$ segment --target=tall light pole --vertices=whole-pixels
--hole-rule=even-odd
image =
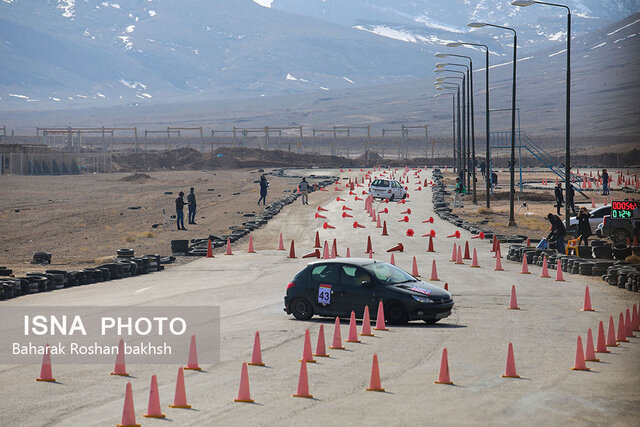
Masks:
[[[485,58],[486,62],[485,66],[486,84],[485,97],[486,119],[486,173],[485,177],[486,189],[486,207],[490,209],[490,196],[491,186],[490,165],[490,122],[489,83],[489,49],[487,45],[477,43],[457,42],[447,43],[447,47],[458,47],[464,45],[483,47],[485,50],[486,56]],[[475,174],[474,177],[474,204],[475,202]],[[475,159],[475,140],[473,137],[474,155]],[[474,175],[475,173],[475,167],[474,169]]]
[[[456,127],[455,108],[455,93],[451,92],[446,92],[448,93],[437,94],[433,97],[439,97],[451,95],[452,99],[452,143],[453,147],[452,158],[455,163],[455,152],[456,142],[455,131]],[[456,90],[456,87],[441,86],[437,86],[436,89],[439,90]]]
[[[442,73],[447,72],[461,74],[456,78],[462,79],[461,90],[462,88],[462,102],[461,107],[462,113],[462,138],[460,142],[461,150],[460,152],[461,156],[461,160],[462,182],[464,183],[466,179],[467,172],[468,174],[465,154],[466,134],[465,116],[467,107],[465,101],[466,91],[465,84],[467,80],[466,78],[466,74],[464,71],[448,69],[444,68],[443,64],[438,64],[433,72]],[[452,75],[448,78],[454,78]],[[467,65],[461,64],[461,65],[465,66]]]
[[[515,219],[515,208],[514,204],[515,194],[515,134],[516,110],[516,75],[517,53],[517,34],[515,29],[509,27],[479,22],[472,22],[467,25],[473,28],[481,28],[487,26],[512,31],[514,36],[513,41],[514,45],[513,58],[512,100],[512,118],[511,147],[510,170],[510,214],[508,226],[517,226]]]
[[[460,150],[461,140],[461,125],[460,112],[461,108],[460,103],[460,85],[456,83],[446,82],[448,80],[454,79],[458,79],[461,77],[455,77],[450,77],[438,78],[436,83],[436,88],[441,90],[448,89],[455,89],[457,92],[457,142],[458,147],[455,158],[457,172],[459,175],[461,168]],[[448,86],[439,86],[445,82]]]
[[[567,231],[570,226],[570,216],[569,195],[571,183],[570,168],[570,122],[571,66],[571,11],[569,7],[565,5],[540,1],[533,1],[517,0],[512,2],[512,5],[523,7],[529,6],[534,4],[538,4],[556,7],[560,7],[566,9],[567,13],[567,53],[566,76],[566,113],[565,160],[565,199],[568,203],[565,203],[565,219]]]
[[[453,57],[465,58],[469,60],[469,73],[468,75],[470,88],[468,96],[470,100],[470,114],[471,150],[468,150],[468,156],[471,155],[470,165],[471,163],[473,192],[473,204],[477,204],[476,183],[476,170],[475,166],[476,162],[475,151],[475,132],[474,99],[473,72],[473,65],[472,58],[468,56],[449,53],[436,53],[435,56],[440,58]]]

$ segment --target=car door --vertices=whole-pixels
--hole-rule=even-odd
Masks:
[[[395,181],[393,183],[393,192],[395,199],[401,199],[403,195],[403,190],[401,184]]]
[[[589,219],[590,226],[593,234],[594,234],[598,226],[603,220],[605,215],[611,215],[611,208],[612,207],[608,206],[593,210]]]
[[[336,300],[339,299],[340,307],[349,315],[351,311],[355,311],[357,317],[362,317],[364,311],[364,307],[368,304],[370,312],[377,308],[377,292],[375,284],[375,280],[370,274],[360,267],[347,264],[342,264],[339,269],[340,279],[340,283]],[[367,282],[371,284],[369,287],[363,286],[363,282]]]
[[[336,289],[339,283],[339,264],[335,263],[316,264],[311,268],[310,275],[310,281],[311,285],[308,297],[312,301],[315,313],[324,314],[335,314],[340,313],[339,302],[335,299]]]

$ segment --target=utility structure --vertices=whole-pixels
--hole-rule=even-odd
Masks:
[[[218,134],[233,134],[234,130],[216,130],[212,129],[211,132],[210,151],[212,152],[214,151],[215,139],[215,135]],[[220,143],[221,146],[224,143]]]
[[[144,151],[147,151],[148,147],[148,135],[155,135],[159,134],[167,136],[167,145],[169,150],[173,149],[172,148],[171,138],[171,134],[177,135],[179,138],[180,134],[180,130],[173,130],[168,129],[164,130],[145,130],[144,135],[144,139],[145,143],[144,147]]]
[[[460,92],[460,83],[445,82],[445,78],[438,78],[435,83],[437,90],[455,90],[456,94],[457,106],[454,113],[454,127],[456,122],[456,112],[457,114],[457,139],[454,138],[454,145],[453,149],[454,161],[454,168],[459,176],[460,175],[461,167],[461,154],[460,150],[461,142],[461,115]]]
[[[280,138],[283,131],[292,130],[297,130],[298,132],[299,138],[296,144],[298,154],[302,151],[302,147],[303,133],[302,126],[277,126],[271,127],[267,126],[260,128],[240,128],[234,126],[232,131],[234,140],[234,146],[238,146],[237,134],[240,133],[242,136],[242,141],[240,147],[247,147],[247,138],[250,133],[260,134],[264,133],[265,137],[263,148],[259,144],[258,148],[262,149],[269,150],[271,146],[270,137],[272,133],[277,133]],[[280,149],[279,144],[279,139],[277,139],[277,149]]]
[[[337,138],[338,134],[347,134],[347,138],[350,133],[350,129],[339,129],[334,126],[333,129],[313,129],[312,133],[313,153],[316,153],[317,144],[316,143],[316,136],[318,135],[329,134],[333,135],[330,146],[330,154],[335,156],[337,153]]]
[[[204,138],[203,127],[201,126],[199,127],[167,127],[167,134],[169,138],[172,131],[190,131],[192,130],[199,131],[201,151],[204,151]],[[190,143],[188,141],[187,143],[187,147],[190,147]],[[178,134],[178,138],[180,138],[181,134],[179,132]]]
[[[512,93],[512,112],[511,119],[512,123],[511,138],[511,150],[510,173],[510,214],[508,226],[517,226],[515,219],[515,210],[514,206],[515,200],[515,170],[514,166],[515,158],[515,136],[516,94],[516,84],[517,46],[517,33],[515,29],[509,27],[481,22],[472,22],[467,25],[473,28],[481,28],[487,26],[514,32],[513,33],[513,64]]]
[[[7,138],[6,125],[3,125],[0,129],[2,132],[0,135],[0,143],[5,143],[7,142]]]
[[[457,79],[461,79],[462,82],[460,86],[462,94],[461,101],[461,132],[459,140],[459,145],[460,161],[458,174],[462,173],[462,183],[466,181],[467,168],[465,152],[465,147],[467,138],[466,135],[466,98],[466,75],[464,71],[441,68],[436,68],[433,72],[440,73],[448,72],[460,74],[460,76],[447,76],[436,79],[437,81],[442,83],[448,80]]]
[[[566,67],[566,94],[565,111],[566,115],[565,120],[565,184],[565,200],[569,200],[569,184],[571,181],[570,143],[570,137],[571,133],[570,129],[571,107],[571,40],[572,36],[571,23],[571,10],[567,5],[541,1],[521,0],[512,1],[512,5],[524,7],[536,4],[564,8],[567,12],[567,44]],[[565,205],[565,225],[568,230],[570,226],[570,207],[567,202]],[[514,69],[514,79],[515,77],[515,67]]]
[[[400,129],[382,129],[382,135],[383,139],[387,134],[391,134],[396,132],[400,132],[400,142],[398,145],[398,159],[409,159],[409,142],[408,144],[409,131],[412,129],[423,129],[425,133],[425,157],[428,157],[428,125],[412,125],[408,126],[403,124]],[[383,157],[384,157],[384,142],[383,140]]]
[[[490,69],[489,62],[489,49],[487,45],[478,43],[460,42],[453,42],[447,44],[448,47],[473,46],[484,48],[485,52],[485,100],[486,122],[486,166],[485,170],[488,170],[490,162],[490,86],[489,73]],[[486,191],[486,207],[490,209],[490,197],[492,184],[490,175],[485,175]],[[475,138],[473,142],[474,150],[474,159],[475,157]],[[474,176],[474,198],[475,196],[475,174]],[[473,135],[476,135],[473,130]],[[475,173],[475,166],[474,168],[474,175]]]
[[[114,144],[114,132],[121,131],[133,131],[134,135],[134,150],[138,152],[138,138],[137,127],[102,127],[36,127],[36,135],[39,143],[44,143],[46,146],[48,136],[63,135],[67,136],[67,143],[65,147],[68,151],[72,151],[79,152],[82,141],[82,135],[102,135],[102,152],[111,152]],[[110,142],[107,142],[106,137],[108,134],[110,137]],[[75,143],[74,142],[74,136],[77,136]],[[43,139],[41,142],[41,135]]]
[[[367,131],[367,136],[365,150],[365,155],[367,159],[368,157],[371,145],[371,132],[370,125],[366,126],[334,126],[334,130],[348,130],[347,135],[349,138],[351,130],[361,130],[363,129]],[[346,152],[348,158],[350,155],[349,144],[347,139],[346,148]]]
[[[454,164],[454,168],[455,170],[456,148],[456,94],[452,92],[446,92],[448,93],[436,94],[435,97],[441,97],[451,95],[452,99],[452,157]],[[437,90],[456,90],[452,87],[448,87],[436,87]]]

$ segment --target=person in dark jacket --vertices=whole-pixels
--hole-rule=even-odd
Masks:
[[[573,185],[570,185],[568,189],[568,194],[567,203],[568,205],[571,209],[573,215],[576,215],[575,200],[575,191],[573,187]]]
[[[302,196],[302,204],[304,205],[308,205],[308,197],[309,187],[308,182],[307,182],[305,177],[303,177],[301,182],[299,183],[298,188]]]
[[[609,187],[609,177],[606,167],[602,172],[602,178],[603,190],[602,195],[608,195],[610,194]]]
[[[260,205],[260,201],[262,201],[264,206],[265,204],[266,206],[266,201],[267,191],[269,184],[269,183],[264,175],[262,175],[260,179],[260,198],[258,201],[258,205]]]
[[[551,229],[549,234],[546,239],[550,242],[552,238],[556,238],[556,249],[558,253],[565,254],[565,244],[564,240],[566,235],[566,229],[561,219],[557,216],[550,213],[546,216],[551,224]]]
[[[175,200],[176,209],[177,227],[178,230],[187,230],[184,226],[184,214],[183,210],[185,203],[184,198],[183,200],[184,192],[180,191],[179,195],[178,196]]]
[[[196,208],[196,197],[194,193],[194,187],[191,187],[190,190],[189,194],[187,195],[188,209],[188,223],[191,224],[196,224],[195,222]]]
[[[563,205],[564,199],[562,188],[562,184],[560,183],[559,182],[554,191],[556,202],[557,211],[557,215],[561,214],[560,210]]]
[[[584,245],[588,245],[588,237],[592,234],[591,229],[590,223],[589,221],[590,215],[585,207],[581,207],[579,212],[577,216],[578,224],[578,235],[581,236],[581,243]]]

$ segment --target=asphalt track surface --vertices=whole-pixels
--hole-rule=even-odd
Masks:
[[[410,170],[410,197],[405,204],[375,202],[375,208],[389,208],[386,218],[390,236],[384,238],[363,209],[365,204],[342,190],[311,194],[309,205],[303,207],[299,201],[287,207],[266,226],[252,234],[255,242],[274,248],[246,254],[246,243],[234,246],[234,256],[220,255],[149,275],[28,296],[2,302],[0,306],[61,305],[219,305],[221,309],[221,363],[203,366],[203,372],[185,371],[187,399],[194,409],[167,409],[173,398],[177,365],[128,365],[131,378],[110,376],[113,365],[57,365],[53,357],[53,373],[59,383],[34,382],[41,368],[37,365],[0,365],[0,424],[5,425],[114,425],[120,422],[126,381],[132,382],[137,422],[144,425],[265,425],[411,425],[420,424],[465,425],[638,425],[640,410],[640,338],[633,338],[599,357],[601,362],[587,362],[591,372],[572,371],[578,334],[585,340],[588,327],[596,334],[599,320],[617,319],[620,312],[638,303],[638,294],[607,285],[597,278],[565,274],[566,283],[540,278],[540,267],[530,265],[531,275],[520,275],[520,265],[503,259],[504,272],[494,272],[495,261],[488,241],[470,240],[471,248],[477,248],[481,269],[449,262],[456,228],[436,217],[434,225],[421,223],[433,214],[430,189],[415,191],[419,181]],[[390,261],[386,250],[402,241],[406,252],[395,254],[396,265],[411,272],[412,257],[416,255],[421,276],[430,277],[431,261],[436,259],[441,286],[447,281],[455,302],[453,315],[432,326],[419,322],[375,332],[376,337],[362,337],[362,344],[346,344],[347,351],[328,350],[331,356],[308,366],[310,392],[315,399],[295,398],[305,329],[310,329],[314,348],[319,326],[324,323],[327,343],[331,340],[334,321],[315,317],[305,323],[283,313],[283,298],[288,281],[309,262],[300,256],[311,251],[316,229],[323,240],[337,239],[338,253],[343,256],[348,246],[352,256],[365,256],[367,236],[371,236],[376,259]],[[250,360],[255,330],[261,332],[263,367],[248,367],[253,404],[236,403],[242,362]],[[141,418],[147,407],[150,376],[157,373],[161,403],[168,420]],[[383,392],[367,392],[373,353],[378,354]],[[452,385],[436,385],[443,347],[447,347]],[[519,379],[503,378],[509,341],[513,343]],[[286,248],[294,238],[298,259],[287,259],[288,251],[276,251],[278,234],[283,233]],[[585,285],[589,285],[594,312],[581,312]],[[419,236],[434,228],[436,253],[426,253],[427,239]],[[515,283],[520,310],[508,310],[510,290]],[[319,198],[324,198],[327,220],[314,218]],[[353,209],[354,218],[340,218],[344,203]],[[408,207],[412,211],[409,224],[397,222]],[[419,172],[420,180],[431,179],[431,170]],[[337,227],[333,230],[322,229],[324,220]],[[415,229],[415,237],[405,237],[407,228]],[[352,228],[354,220],[367,226],[363,229]],[[462,229],[460,243],[471,237]],[[343,320],[342,337],[347,337],[347,324]],[[337,203],[335,196],[347,199]]]

